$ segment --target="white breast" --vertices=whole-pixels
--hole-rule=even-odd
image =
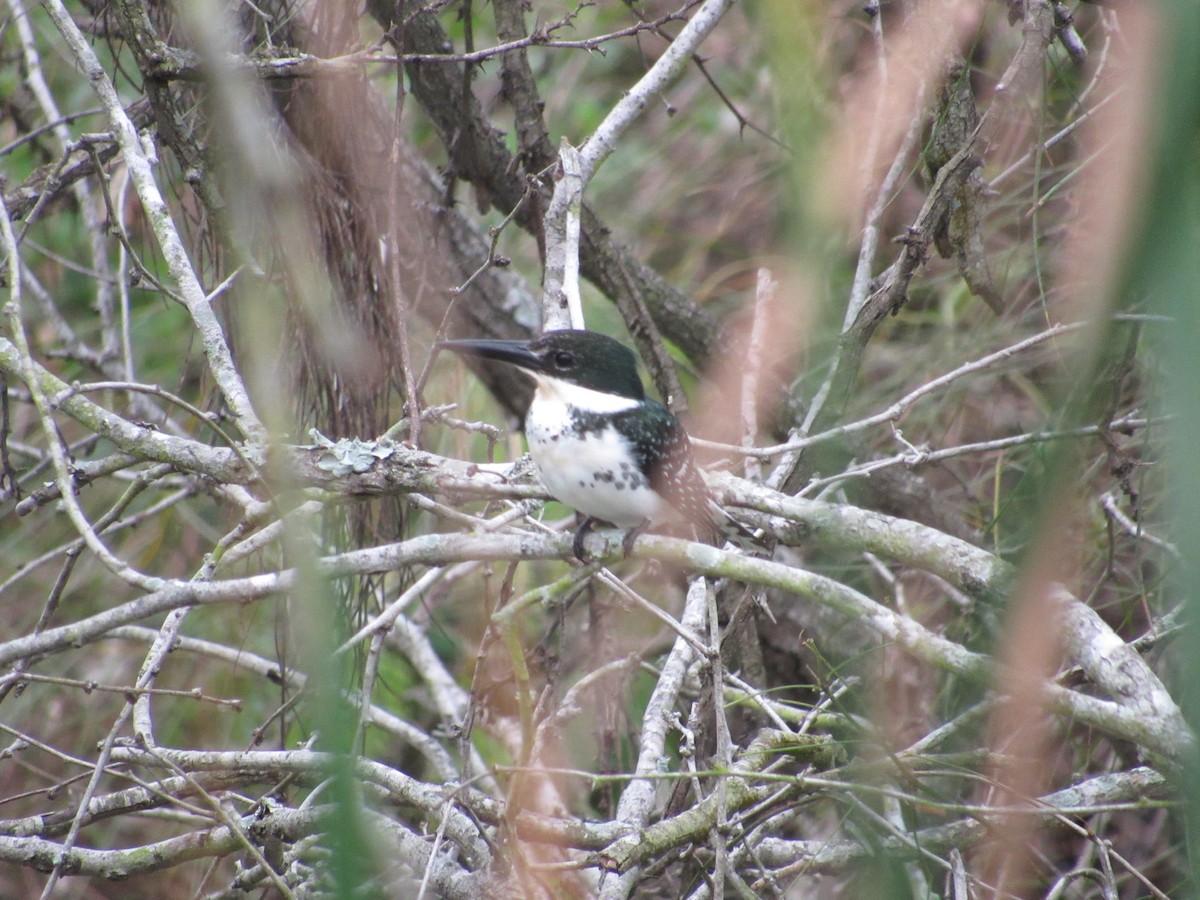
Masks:
[[[530,450],[547,490],[553,497],[585,514],[621,527],[633,527],[647,519],[659,520],[670,510],[636,467],[628,464],[629,454],[627,441],[611,426],[601,431],[577,434],[571,426],[570,406],[597,412],[618,412],[636,406],[636,401],[612,396],[539,376],[538,388],[526,419],[526,432]]]

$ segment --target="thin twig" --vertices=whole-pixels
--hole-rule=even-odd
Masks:
[[[266,431],[254,410],[231,354],[222,329],[211,308],[172,219],[171,213],[156,183],[152,169],[135,128],[128,116],[115,88],[88,42],[60,0],[43,0],[43,4],[76,61],[87,75],[108,115],[110,127],[118,143],[144,211],[161,249],[168,268],[179,287],[180,293],[196,327],[213,376],[242,434],[252,440],[265,440]]]

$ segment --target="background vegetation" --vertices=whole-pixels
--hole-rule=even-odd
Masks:
[[[1200,9],[1187,0],[1102,5],[1042,0],[580,2],[159,3],[154,0],[7,0],[0,16],[0,273],[6,293],[0,357],[0,893],[11,896],[413,896],[1166,897],[1193,891],[1196,663],[1188,611],[1200,549],[1196,340],[1200,275]],[[590,539],[595,563],[571,559],[572,513],[545,498],[522,454],[519,424],[530,388],[514,372],[434,357],[440,336],[528,337],[557,315],[578,253],[586,324],[636,345],[653,389],[686,420],[715,496],[757,535],[717,549],[660,533],[641,537],[627,560],[611,532]],[[582,185],[576,240],[555,201]],[[559,141],[582,148],[583,176],[565,178]]]

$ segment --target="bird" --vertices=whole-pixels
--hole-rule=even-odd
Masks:
[[[565,329],[549,331],[530,341],[481,339],[440,341],[436,347],[458,354],[496,360],[515,366],[534,379],[536,389],[524,421],[529,450],[549,495],[584,515],[571,544],[575,557],[584,561],[584,538],[598,521],[628,530],[622,544],[628,556],[635,538],[650,525],[681,520],[691,525],[699,537],[710,541],[715,533],[714,504],[693,458],[689,437],[678,419],[667,407],[645,394],[635,353],[617,340],[591,330]]]

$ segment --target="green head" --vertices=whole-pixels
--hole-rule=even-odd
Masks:
[[[637,370],[637,357],[630,349],[610,337],[586,330],[558,330],[548,332],[531,341],[481,340],[461,340],[440,342],[437,346],[457,353],[494,359],[515,365],[535,375],[541,375],[593,390],[638,401],[644,400],[644,390]]]

